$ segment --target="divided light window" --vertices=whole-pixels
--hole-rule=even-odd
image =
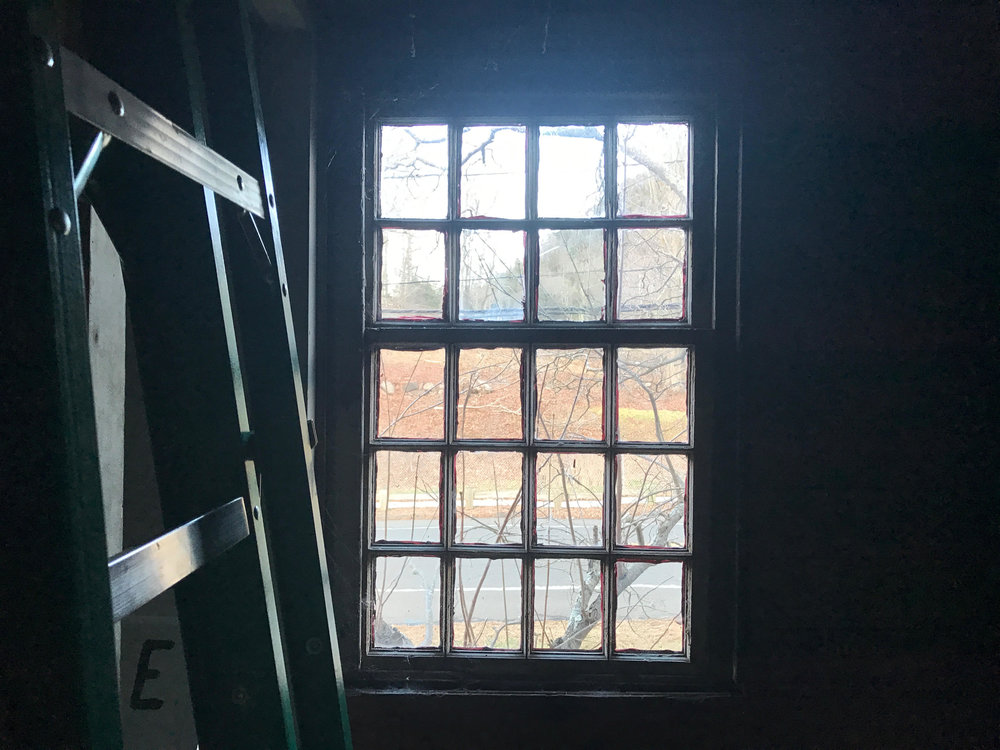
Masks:
[[[570,655],[589,660],[688,659],[698,600],[693,594],[699,566],[692,511],[701,498],[695,402],[698,311],[706,309],[693,270],[701,246],[694,217],[693,121],[665,119],[459,122],[387,121],[376,127],[375,204],[367,332],[370,360],[367,431],[364,650],[371,656],[480,656],[518,660]]]

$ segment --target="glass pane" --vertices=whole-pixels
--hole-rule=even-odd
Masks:
[[[558,126],[539,128],[538,214],[542,217],[601,217],[605,215],[604,198],[604,126]]]
[[[560,453],[538,453],[536,467],[536,538],[538,544],[562,546],[601,546],[604,540],[602,517],[604,489],[604,456],[600,454]]]
[[[403,350],[381,349],[378,353],[378,388],[377,433],[379,437],[443,439],[443,387],[445,354],[443,349],[427,350]]]
[[[521,126],[478,126],[464,128],[462,132],[461,217],[525,218],[525,128]]]
[[[683,602],[683,564],[675,562],[660,563],[618,562],[616,568],[617,608],[615,620],[616,651],[682,652],[684,648]]]
[[[457,438],[462,439],[522,439],[520,370],[521,364],[521,350],[510,348],[490,349],[461,349],[459,355],[459,370],[457,414]]]
[[[522,320],[524,315],[524,234],[519,232],[484,230],[479,231],[469,230],[461,233],[461,259],[459,300],[460,308],[459,318],[465,320],[489,320],[493,321]]]
[[[445,265],[444,234],[434,231],[418,231],[398,229],[383,229],[382,234],[381,251],[380,318],[385,319],[440,319],[442,315]]]
[[[602,230],[539,230],[539,265],[538,320],[590,321],[603,319],[605,297],[604,234]]]
[[[503,544],[519,544],[522,539],[521,520],[522,498],[522,457],[520,453],[504,452],[477,452],[459,451],[456,456],[455,472],[456,500],[456,517],[455,540],[460,543]]]
[[[535,438],[558,440],[599,440],[603,438],[603,379],[602,349],[541,349],[536,352],[536,385],[538,400],[535,430]]]
[[[686,317],[685,293],[687,236],[685,230],[674,228],[620,230],[618,255],[619,269],[618,319],[639,319],[682,320]]]
[[[373,585],[372,644],[374,648],[415,648],[440,647],[440,560],[433,557],[378,557],[375,561],[375,569]]]
[[[415,125],[411,126],[383,126],[380,131],[380,167],[379,204],[381,216],[399,218],[445,218],[447,213],[448,158],[447,125]]]
[[[619,544],[643,547],[685,547],[685,512],[688,471],[687,457],[680,455],[624,455],[619,456],[616,495],[618,499],[617,527],[616,538]]]
[[[621,348],[618,353],[618,436],[621,441],[651,442],[688,442],[688,350],[679,348]]]
[[[688,214],[688,125],[681,123],[657,123],[653,124],[619,124],[617,131],[617,176],[618,210],[620,216],[683,216]]]
[[[533,613],[534,625],[533,648],[537,650],[573,650],[600,651],[602,647],[603,620],[602,615],[602,583],[601,564],[599,560],[574,559],[537,559],[534,564],[534,596]]]
[[[440,454],[435,452],[378,451],[375,455],[375,490],[374,497],[375,541],[440,542],[439,514],[440,482]]]
[[[456,649],[488,649],[519,650],[521,645],[521,561],[511,559],[470,559],[458,558],[456,562],[454,603],[453,644]]]

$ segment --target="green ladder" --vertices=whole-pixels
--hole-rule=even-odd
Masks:
[[[173,6],[151,3],[141,11],[176,57],[161,53],[130,62],[114,38],[128,28],[105,28],[89,62],[60,46],[51,3],[7,3],[0,31],[3,50],[3,209],[0,303],[0,476],[4,510],[0,524],[0,747],[116,748],[122,745],[113,623],[173,585],[176,595],[199,748],[351,748],[351,742],[312,458],[313,443],[304,403],[248,10],[242,1],[187,2]],[[96,182],[88,193],[122,258],[164,520],[169,533],[108,561],[87,336],[87,310],[77,200],[92,172]],[[69,114],[96,136],[74,171]],[[170,103],[174,121],[144,102],[139,95]],[[173,61],[179,78],[160,78]],[[174,124],[189,117],[190,131]]]

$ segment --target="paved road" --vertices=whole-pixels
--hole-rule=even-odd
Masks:
[[[431,558],[413,556],[405,558],[386,558],[377,573],[376,593],[384,598],[383,614],[388,623],[414,625],[437,621],[440,595],[440,577],[438,560]],[[681,599],[681,573],[679,563],[649,566],[620,598],[619,610],[628,608],[632,617],[672,617],[679,611]],[[514,561],[492,561],[482,583],[473,614],[473,620],[503,620],[506,614],[514,618],[520,609],[520,584],[518,568]],[[579,570],[571,561],[557,560],[548,565],[541,563],[536,573],[536,608],[540,607],[546,588],[548,592],[548,618],[563,618],[567,616],[579,589]],[[463,563],[463,580],[467,601],[470,601],[482,574],[485,563]],[[581,521],[587,534],[598,521]],[[542,539],[549,530],[540,525],[539,534]],[[408,522],[394,520],[393,524],[409,526]]]

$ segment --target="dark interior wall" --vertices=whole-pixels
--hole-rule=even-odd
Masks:
[[[339,428],[357,418],[361,272],[360,135],[365,109],[382,96],[420,104],[466,92],[528,93],[551,90],[640,93],[724,83],[743,105],[741,433],[740,477],[739,696],[708,700],[357,696],[349,703],[357,748],[540,747],[994,747],[997,740],[996,565],[990,552],[997,484],[991,468],[997,445],[989,397],[997,365],[997,15],[992,3],[775,3],[765,8],[753,3],[448,2],[435,4],[357,3],[332,5],[320,29],[321,158],[328,192],[327,313],[319,330],[328,355],[322,381],[329,396],[324,447],[335,459],[323,485],[330,506],[357,503],[357,489],[335,470],[359,459],[359,436]],[[336,572],[356,550],[356,532],[331,520],[335,590],[349,601],[353,590]],[[354,638],[355,615],[340,608],[341,640]]]

